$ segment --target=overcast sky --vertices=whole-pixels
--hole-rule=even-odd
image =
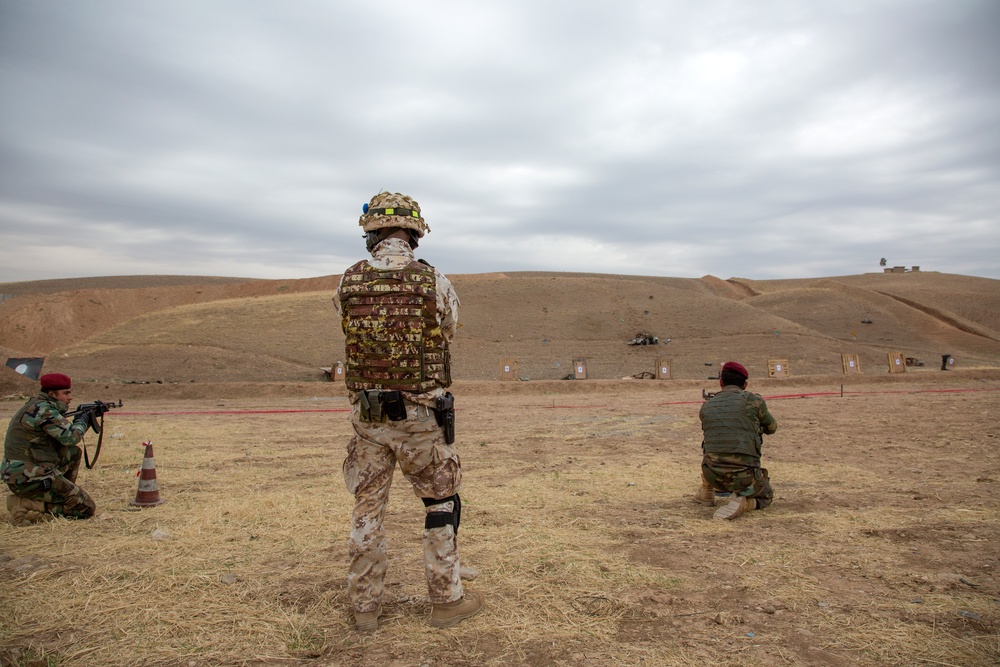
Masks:
[[[180,274],[292,279],[337,274],[366,253],[358,221],[362,204],[380,190],[400,191],[417,199],[431,228],[417,252],[448,274],[538,270],[690,277],[804,278],[880,271],[879,262],[1000,279],[1000,3],[996,0],[786,0],[446,1],[0,0],[0,281],[133,274]]]

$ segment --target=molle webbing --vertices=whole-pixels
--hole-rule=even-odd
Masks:
[[[437,387],[447,387],[451,385],[449,349],[436,315],[436,282],[433,268],[415,261],[400,269],[378,270],[363,260],[346,271],[340,290],[347,357],[346,384],[352,390],[374,389],[425,392]]]
[[[752,419],[747,413],[748,392],[721,391],[706,404],[703,418],[704,442],[705,453],[744,454],[760,458],[761,453],[761,428],[759,422]]]
[[[36,398],[23,406],[15,415],[10,422],[5,440],[4,455],[5,459],[24,461],[31,464],[58,463],[61,444],[56,440],[46,433],[32,433],[25,429],[21,422],[24,414],[36,415],[43,400]]]

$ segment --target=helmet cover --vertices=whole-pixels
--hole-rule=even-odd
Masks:
[[[421,215],[419,204],[411,198],[400,193],[380,192],[371,198],[370,202],[363,208],[364,212],[359,221],[359,225],[367,232],[393,227],[413,230],[419,238],[431,230]]]

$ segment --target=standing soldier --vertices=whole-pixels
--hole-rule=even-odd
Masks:
[[[483,605],[483,594],[463,588],[456,537],[461,516],[461,463],[455,447],[453,396],[444,390],[451,385],[449,344],[457,327],[459,301],[449,280],[426,262],[415,260],[413,251],[428,228],[417,202],[402,194],[381,192],[365,204],[360,221],[372,259],[359,261],[345,272],[334,298],[346,337],[346,380],[352,406],[350,418],[355,434],[348,443],[343,469],[346,485],[355,498],[349,542],[348,590],[359,631],[375,631],[381,611],[387,560],[383,521],[396,462],[425,506],[423,552],[433,627],[449,627],[479,612]]]
[[[714,513],[714,519],[731,520],[750,510],[766,508],[772,502],[773,492],[766,469],[760,467],[762,435],[775,433],[777,424],[760,395],[746,391],[748,372],[744,366],[734,361],[724,363],[720,376],[720,391],[702,405],[699,416],[704,434],[702,472],[702,487],[695,496],[696,501],[709,506],[715,506],[715,490],[729,491],[732,499]]]
[[[72,400],[71,378],[63,374],[51,373],[40,377],[41,392],[27,402],[11,419],[4,442],[4,456],[0,469],[0,478],[14,494],[7,498],[8,521],[14,526],[25,526],[57,516],[73,519],[89,519],[96,512],[96,505],[89,495],[75,483],[82,457],[82,450],[78,445],[91,422],[89,413],[82,413],[72,422],[65,417]]]

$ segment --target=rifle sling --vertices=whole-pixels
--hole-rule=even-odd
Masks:
[[[88,470],[93,469],[97,462],[99,455],[100,455],[104,432],[104,416],[100,415],[100,428],[98,440],[95,450],[93,460],[90,460],[87,452],[86,443],[84,443],[84,453],[85,465]]]

